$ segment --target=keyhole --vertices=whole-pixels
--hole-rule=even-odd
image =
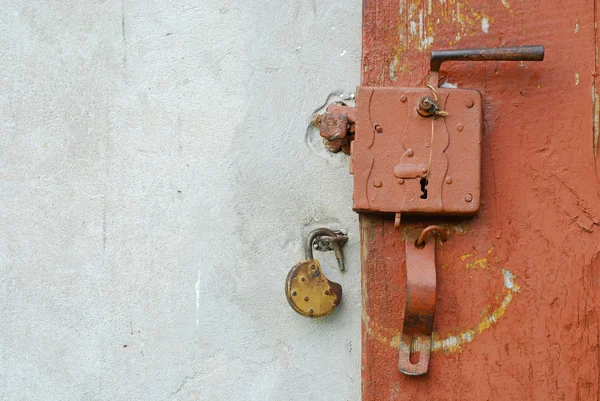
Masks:
[[[427,199],[427,188],[428,182],[427,178],[423,178],[420,180],[422,195],[419,197],[422,199]]]

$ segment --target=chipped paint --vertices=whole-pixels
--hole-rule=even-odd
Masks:
[[[510,4],[509,2],[505,0],[501,0],[504,7],[508,9],[510,9]]]
[[[514,279],[515,277],[510,271],[506,269],[502,269],[502,273],[504,278],[505,287],[510,290],[516,292],[520,292],[520,287],[514,283]]]
[[[520,292],[520,287],[514,283],[515,276],[507,269],[502,269],[502,273],[506,290],[506,294],[503,299],[502,303],[488,315],[484,316],[474,329],[466,330],[454,335],[450,335],[442,339],[437,332],[433,333],[432,351],[444,351],[450,353],[456,352],[460,350],[464,344],[470,343],[474,340],[476,336],[498,323],[499,319],[505,314],[507,309],[513,300],[514,294]]]
[[[389,77],[393,81],[401,72],[411,72],[408,67],[411,63],[406,58],[406,53],[411,49],[415,49],[419,52],[423,52],[431,48],[435,41],[435,27],[439,24],[453,24],[456,28],[456,32],[450,41],[443,37],[441,45],[453,45],[466,37],[474,35],[480,29],[487,33],[493,20],[486,11],[473,7],[470,0],[456,1],[436,0],[399,0],[399,14],[403,15],[404,23],[397,25],[398,44],[394,47],[394,56],[392,60],[394,64],[393,75],[391,68]]]
[[[579,73],[575,73],[575,85],[578,86],[580,82],[580,77]]]
[[[483,32],[487,34],[489,30],[489,20],[486,16],[486,18],[482,18],[481,24],[482,30]]]
[[[475,255],[468,253],[467,253],[465,254],[464,254],[459,257],[462,260],[460,261],[465,261],[466,259],[471,257]]]
[[[580,28],[579,20],[578,19],[575,25],[574,33],[578,33],[578,32]]]
[[[598,143],[599,138],[600,134],[600,97],[596,91],[595,84],[594,82],[592,85],[592,98],[594,107],[593,122],[593,147],[594,157],[597,157]]]
[[[389,75],[391,80],[395,82],[396,80],[397,82],[397,76],[396,78],[395,71],[398,60],[395,58],[390,62],[389,69]]]

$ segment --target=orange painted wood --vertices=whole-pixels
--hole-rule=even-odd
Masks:
[[[483,139],[482,207],[477,217],[457,219],[427,219],[427,223],[444,223],[449,232],[448,242],[437,246],[437,306],[434,327],[437,334],[427,377],[407,377],[397,371],[397,347],[404,314],[405,254],[403,231],[393,229],[393,216],[361,215],[363,306],[363,401],[414,400],[597,400],[599,396],[599,359],[600,191],[595,143],[599,105],[595,103],[597,63],[596,7],[592,1],[474,0],[364,0],[362,86],[422,86],[428,73],[429,52],[434,49],[541,44],[546,45],[546,60],[540,63],[496,62],[448,62],[443,65],[441,75],[461,88],[476,88],[483,93],[485,127]],[[421,224],[423,219],[406,219],[403,224]]]

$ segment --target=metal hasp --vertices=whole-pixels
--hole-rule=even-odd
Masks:
[[[544,46],[529,46],[504,48],[434,51],[431,56],[430,86],[423,88],[393,88],[359,87],[357,95],[356,133],[352,146],[350,171],[354,174],[353,209],[359,212],[397,213],[398,221],[400,214],[439,215],[472,215],[478,212],[480,205],[481,165],[483,121],[481,92],[472,89],[437,88],[440,65],[446,61],[520,60],[537,61],[544,59]]]
[[[439,233],[442,241],[445,242],[447,238],[445,230],[438,226],[430,226],[422,230],[411,230],[406,235],[406,272],[407,276],[406,293],[406,303],[403,328],[399,346],[399,355],[398,368],[401,373],[414,376],[426,374],[428,370],[432,340],[433,325],[436,302],[436,279],[435,256],[436,241],[434,236],[429,234],[435,232]]]

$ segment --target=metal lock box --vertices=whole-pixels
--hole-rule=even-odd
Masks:
[[[480,204],[481,163],[483,122],[482,111],[482,97],[479,91],[466,89],[394,88],[358,87],[357,104],[356,134],[352,146],[352,170],[354,174],[354,209],[359,212],[409,213],[416,214],[472,215],[478,212]],[[419,102],[432,96],[432,90],[437,93],[439,107],[447,113],[444,117],[424,116],[419,113]]]

